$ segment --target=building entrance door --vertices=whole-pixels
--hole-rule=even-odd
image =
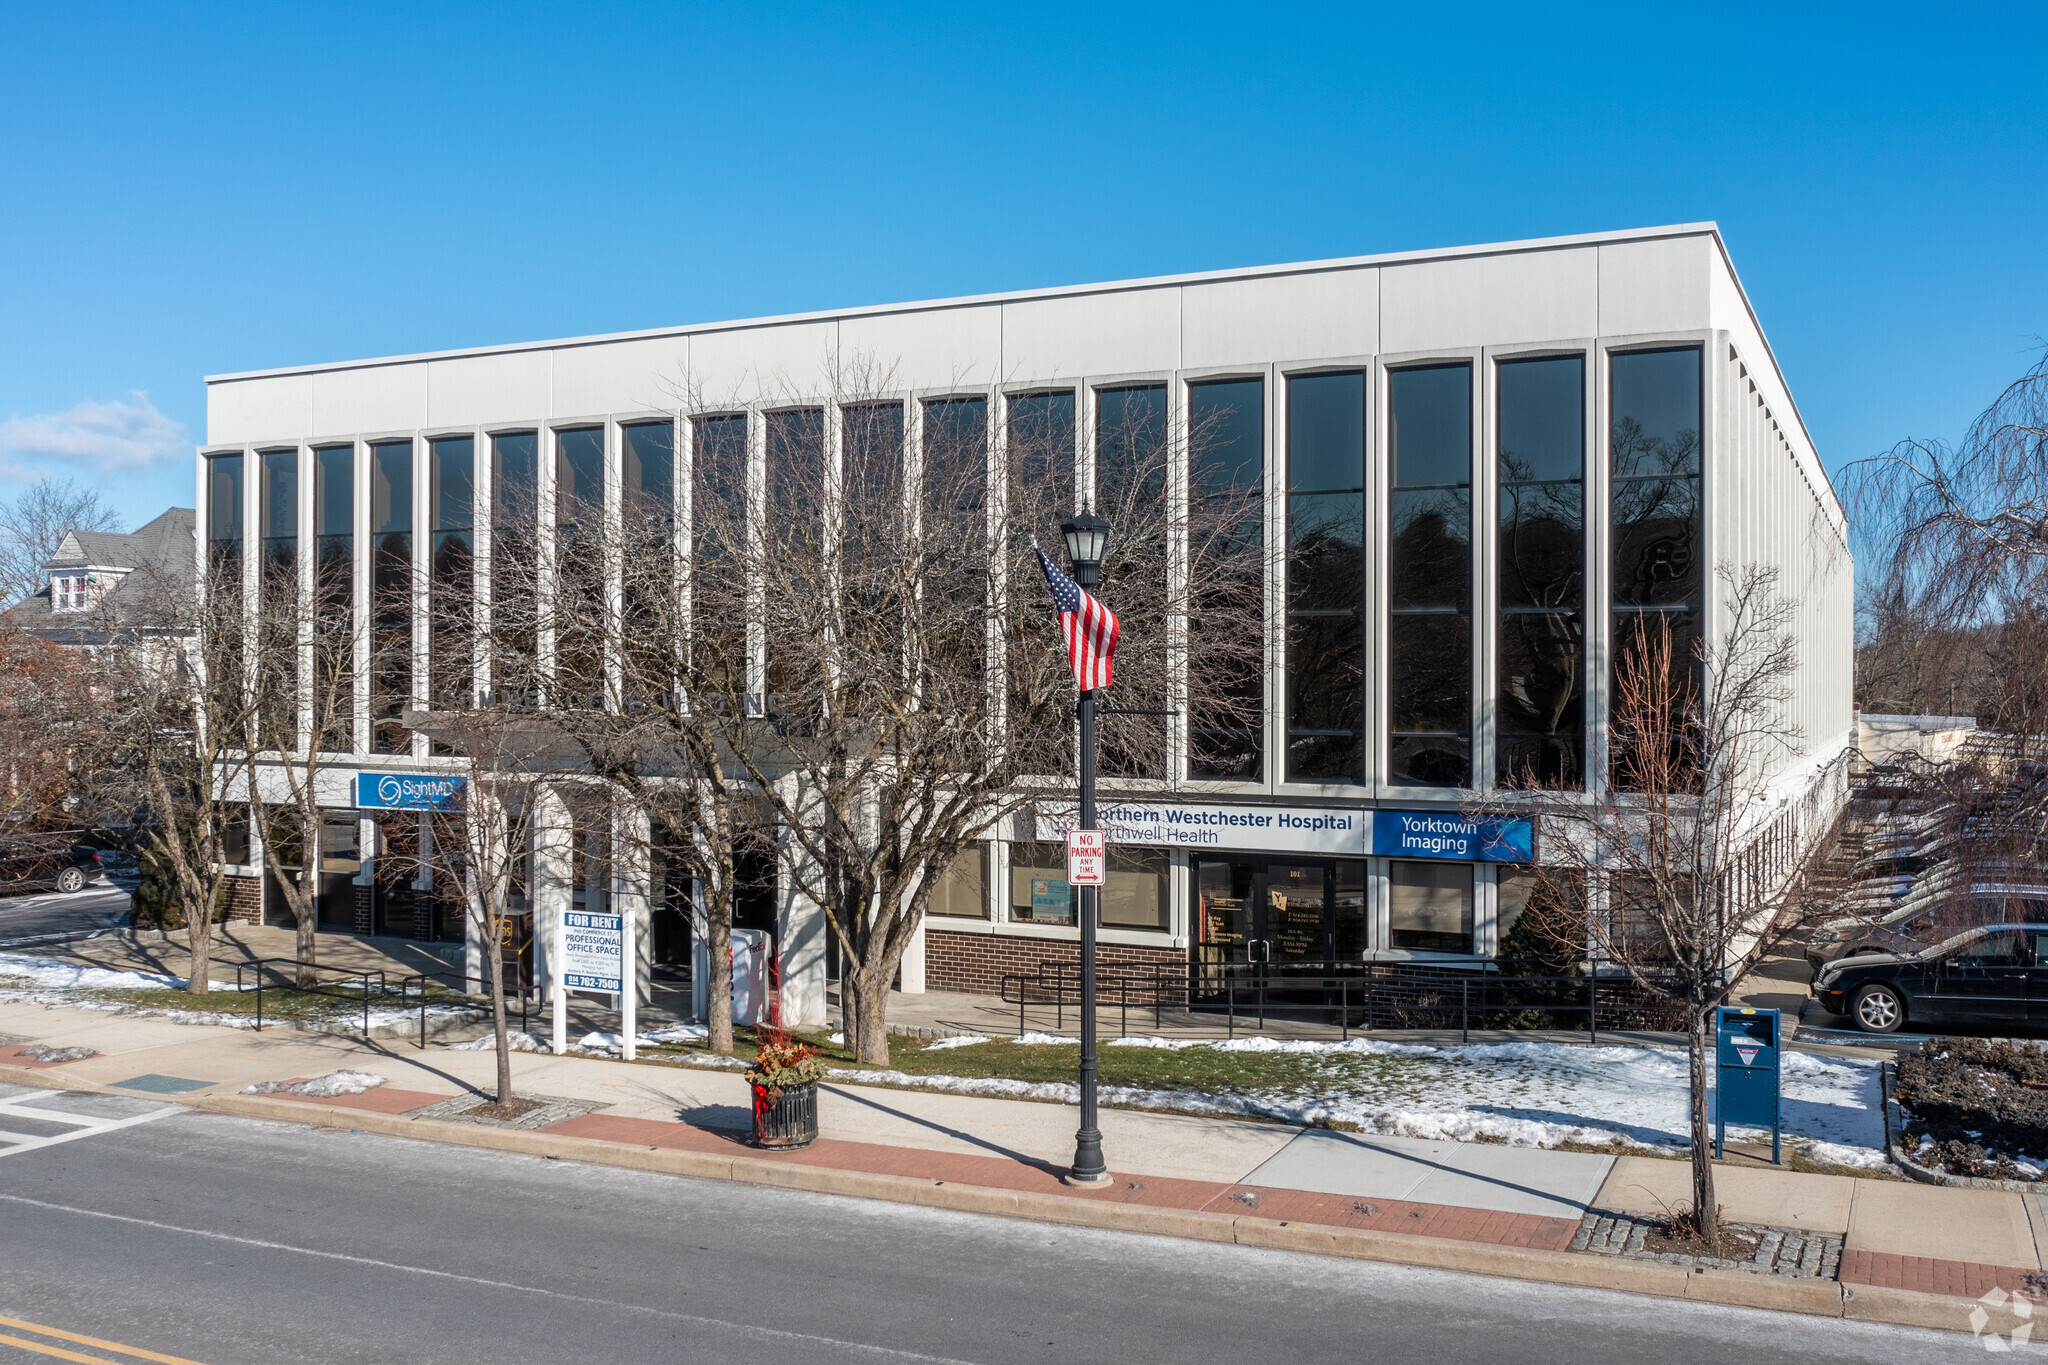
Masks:
[[[1229,985],[1261,988],[1273,1004],[1300,997],[1320,1002],[1326,993],[1328,973],[1340,965],[1362,961],[1365,944],[1365,861],[1349,859],[1281,858],[1200,859],[1195,864],[1197,945],[1195,966],[1196,994],[1221,1002]]]

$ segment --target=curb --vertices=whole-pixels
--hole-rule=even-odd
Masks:
[[[1916,1291],[1577,1255],[1240,1215],[1153,1207],[805,1165],[738,1154],[727,1156],[514,1129],[422,1119],[263,1097],[150,1097],[203,1112],[360,1131],[516,1154],[703,1179],[712,1179],[1055,1224],[1318,1254],[1748,1308],[1967,1332],[1969,1310],[1985,1307],[2001,1331],[2014,1329],[2022,1319],[1975,1301]],[[52,1070],[0,1065],[0,1082],[67,1091],[129,1094]]]

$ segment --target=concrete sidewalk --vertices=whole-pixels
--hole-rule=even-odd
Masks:
[[[245,1030],[0,1002],[0,1082],[173,1098],[202,1108],[356,1126],[434,1140],[513,1148],[688,1174],[725,1174],[891,1198],[993,1200],[990,1210],[1070,1221],[1148,1217],[1147,1230],[1211,1237],[1223,1219],[1233,1238],[1316,1235],[1315,1249],[1661,1292],[1704,1293],[1694,1268],[1591,1254],[1630,1214],[1666,1211],[1689,1197],[1687,1165],[1667,1160],[1353,1134],[1226,1119],[1104,1109],[1100,1121],[1116,1182],[1108,1192],[1080,1192],[1060,1184],[1079,1117],[1072,1106],[831,1082],[820,1089],[820,1141],[802,1152],[768,1155],[746,1146],[751,1094],[737,1071],[524,1053],[513,1056],[518,1093],[558,1102],[538,1131],[506,1131],[450,1113],[494,1085],[495,1054],[328,1034]],[[1725,1220],[1777,1228],[1827,1248],[1837,1279],[1801,1278],[1788,1261],[1727,1277],[1757,1286],[1716,1288],[1723,1301],[1844,1313],[1850,1289],[1960,1295],[2029,1290],[2040,1274],[2048,1218],[2030,1195],[1805,1174],[1737,1162],[1721,1167],[1718,1190]],[[343,1069],[373,1072],[387,1083],[355,1096],[242,1095],[252,1083],[305,1078]],[[22,1054],[21,1043],[94,1049],[92,1058],[40,1065]],[[1963,1328],[1924,1304],[1898,1320]]]

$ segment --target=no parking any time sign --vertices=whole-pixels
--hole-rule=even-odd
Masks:
[[[1067,847],[1068,883],[1075,886],[1101,886],[1105,884],[1106,845],[1104,831],[1075,829],[1068,832]]]

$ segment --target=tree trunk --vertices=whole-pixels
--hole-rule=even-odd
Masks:
[[[189,958],[187,991],[194,995],[208,994],[210,985],[211,947],[211,917],[210,908],[195,917],[188,910],[187,923]]]
[[[707,984],[707,1048],[714,1053],[731,1055],[734,1048],[734,1037],[731,983],[732,978],[729,897],[722,898],[715,895],[706,915],[708,929],[707,968],[710,978]],[[726,899],[728,908],[722,909],[715,903],[721,899]]]
[[[1713,1003],[1693,999],[1687,1005],[1689,1045],[1692,1199],[1696,1228],[1702,1236],[1711,1240],[1718,1238],[1718,1212],[1712,1156],[1712,1130],[1709,1120],[1707,1070],[1713,1042]]]
[[[317,871],[310,874],[301,870],[299,904],[294,906],[296,928],[295,957],[303,964],[317,961],[316,931],[317,925]],[[316,984],[317,978],[310,969],[300,968],[298,984],[303,988],[309,988]]]
[[[513,1093],[508,1025],[504,983],[504,954],[501,941],[502,927],[499,932],[487,935],[487,947],[490,969],[490,982],[497,1061],[496,1101],[501,1104],[509,1103]]]
[[[845,1040],[863,1065],[886,1067],[890,1064],[890,1047],[886,1021],[886,997],[889,987],[889,977],[865,968],[843,973],[841,992]]]

